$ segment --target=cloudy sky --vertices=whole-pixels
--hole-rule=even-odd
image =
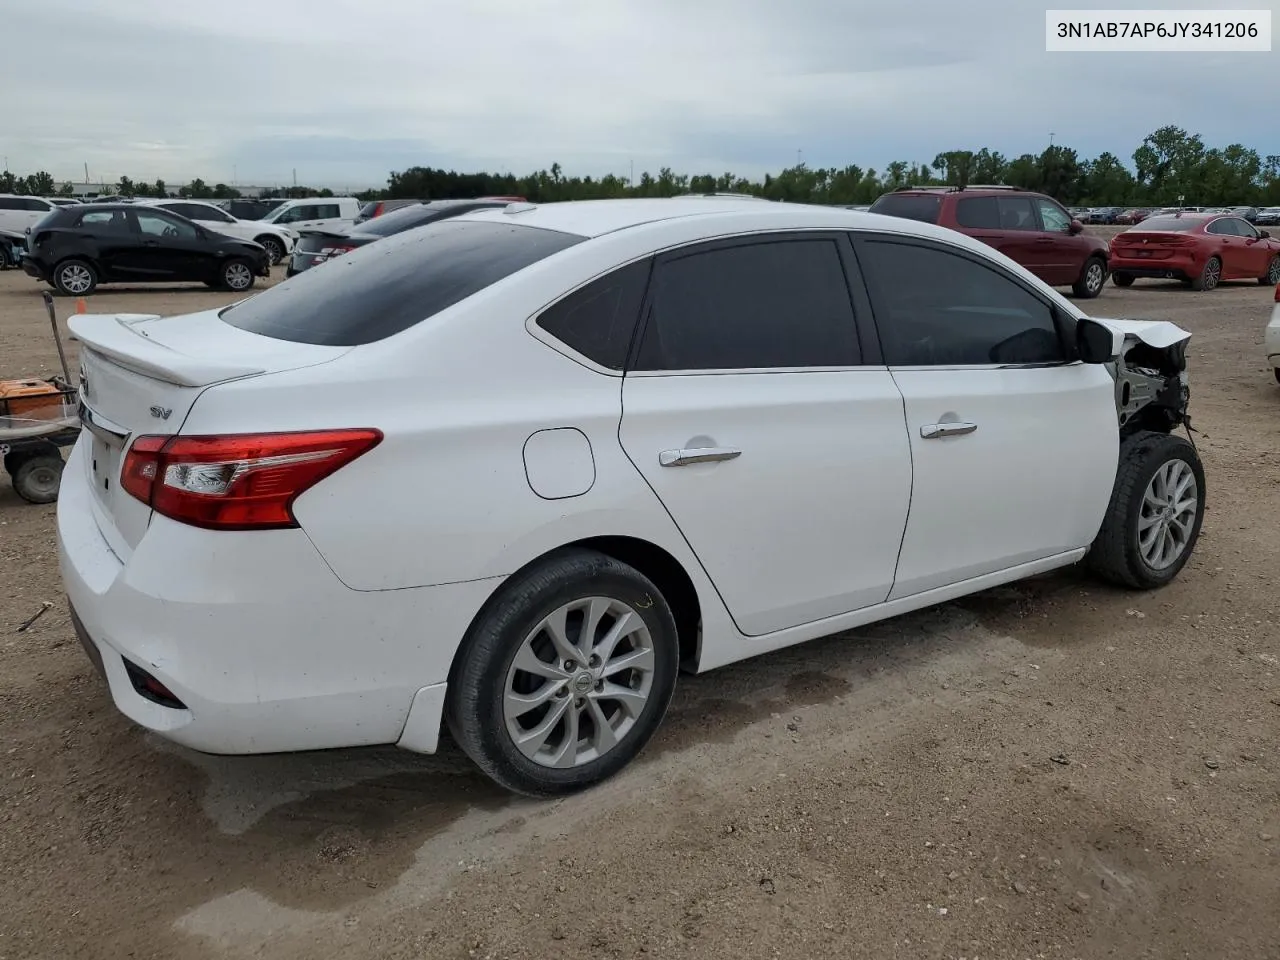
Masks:
[[[1267,155],[1280,153],[1276,91],[1280,78],[1280,54],[1045,53],[1044,7],[1105,8],[1125,3],[1009,0],[285,0],[41,0],[17,5],[0,16],[7,94],[0,102],[0,152],[17,174],[44,168],[60,179],[116,180],[121,176],[268,185],[290,182],[355,188],[383,183],[389,170],[418,165],[525,172],[559,163],[570,175],[653,170],[759,175],[803,160],[811,166],[882,166],[893,159],[929,162],[939,151],[987,146],[1009,155],[1042,150],[1050,137],[1089,156],[1108,149],[1127,160],[1147,132],[1170,122],[1200,133],[1211,146],[1241,141]],[[1129,0],[1129,7],[1267,8],[1260,0],[1199,0],[1191,4]]]

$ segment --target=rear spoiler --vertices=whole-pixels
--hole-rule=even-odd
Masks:
[[[177,351],[151,339],[145,329],[147,323],[162,319],[159,315],[135,314],[100,315],[80,314],[69,318],[68,325],[72,335],[86,347],[133,371],[160,381],[186,387],[198,387],[266,372],[267,368],[256,364],[219,360],[208,360]]]

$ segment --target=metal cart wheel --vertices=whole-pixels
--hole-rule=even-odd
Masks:
[[[11,473],[14,488],[18,495],[29,502],[37,504],[47,504],[57,500],[64,463],[60,455],[37,454],[21,458],[16,470]]]

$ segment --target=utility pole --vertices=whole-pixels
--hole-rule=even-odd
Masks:
[[[1054,142],[1055,133],[1050,131],[1049,136],[1049,146],[1052,150],[1053,144],[1054,146],[1053,140]]]
[[[297,188],[297,181],[296,168],[292,168],[292,177],[293,187]]]

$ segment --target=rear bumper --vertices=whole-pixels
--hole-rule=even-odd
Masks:
[[[236,533],[201,531],[157,516],[126,563],[113,553],[98,528],[92,491],[86,478],[83,444],[77,444],[64,471],[57,510],[60,569],[81,642],[105,679],[117,708],[138,724],[186,746],[209,753],[247,754],[395,743],[424,752],[434,749],[452,656],[474,616],[499,581],[377,592],[352,591],[340,583],[301,530]],[[139,694],[126,669],[126,660],[155,677],[181,701],[183,708],[165,706]]]
[[[1190,256],[1173,256],[1163,259],[1120,257],[1112,255],[1109,259],[1109,273],[1124,273],[1135,277],[1158,278],[1192,278],[1199,275],[1204,265]]]
[[[1273,368],[1280,369],[1280,303],[1278,303],[1273,310],[1272,317],[1264,332],[1264,349],[1268,357],[1268,361]]]
[[[28,255],[23,255],[19,261],[25,273],[36,279],[47,282],[48,280],[48,273],[38,261],[34,260]]]

